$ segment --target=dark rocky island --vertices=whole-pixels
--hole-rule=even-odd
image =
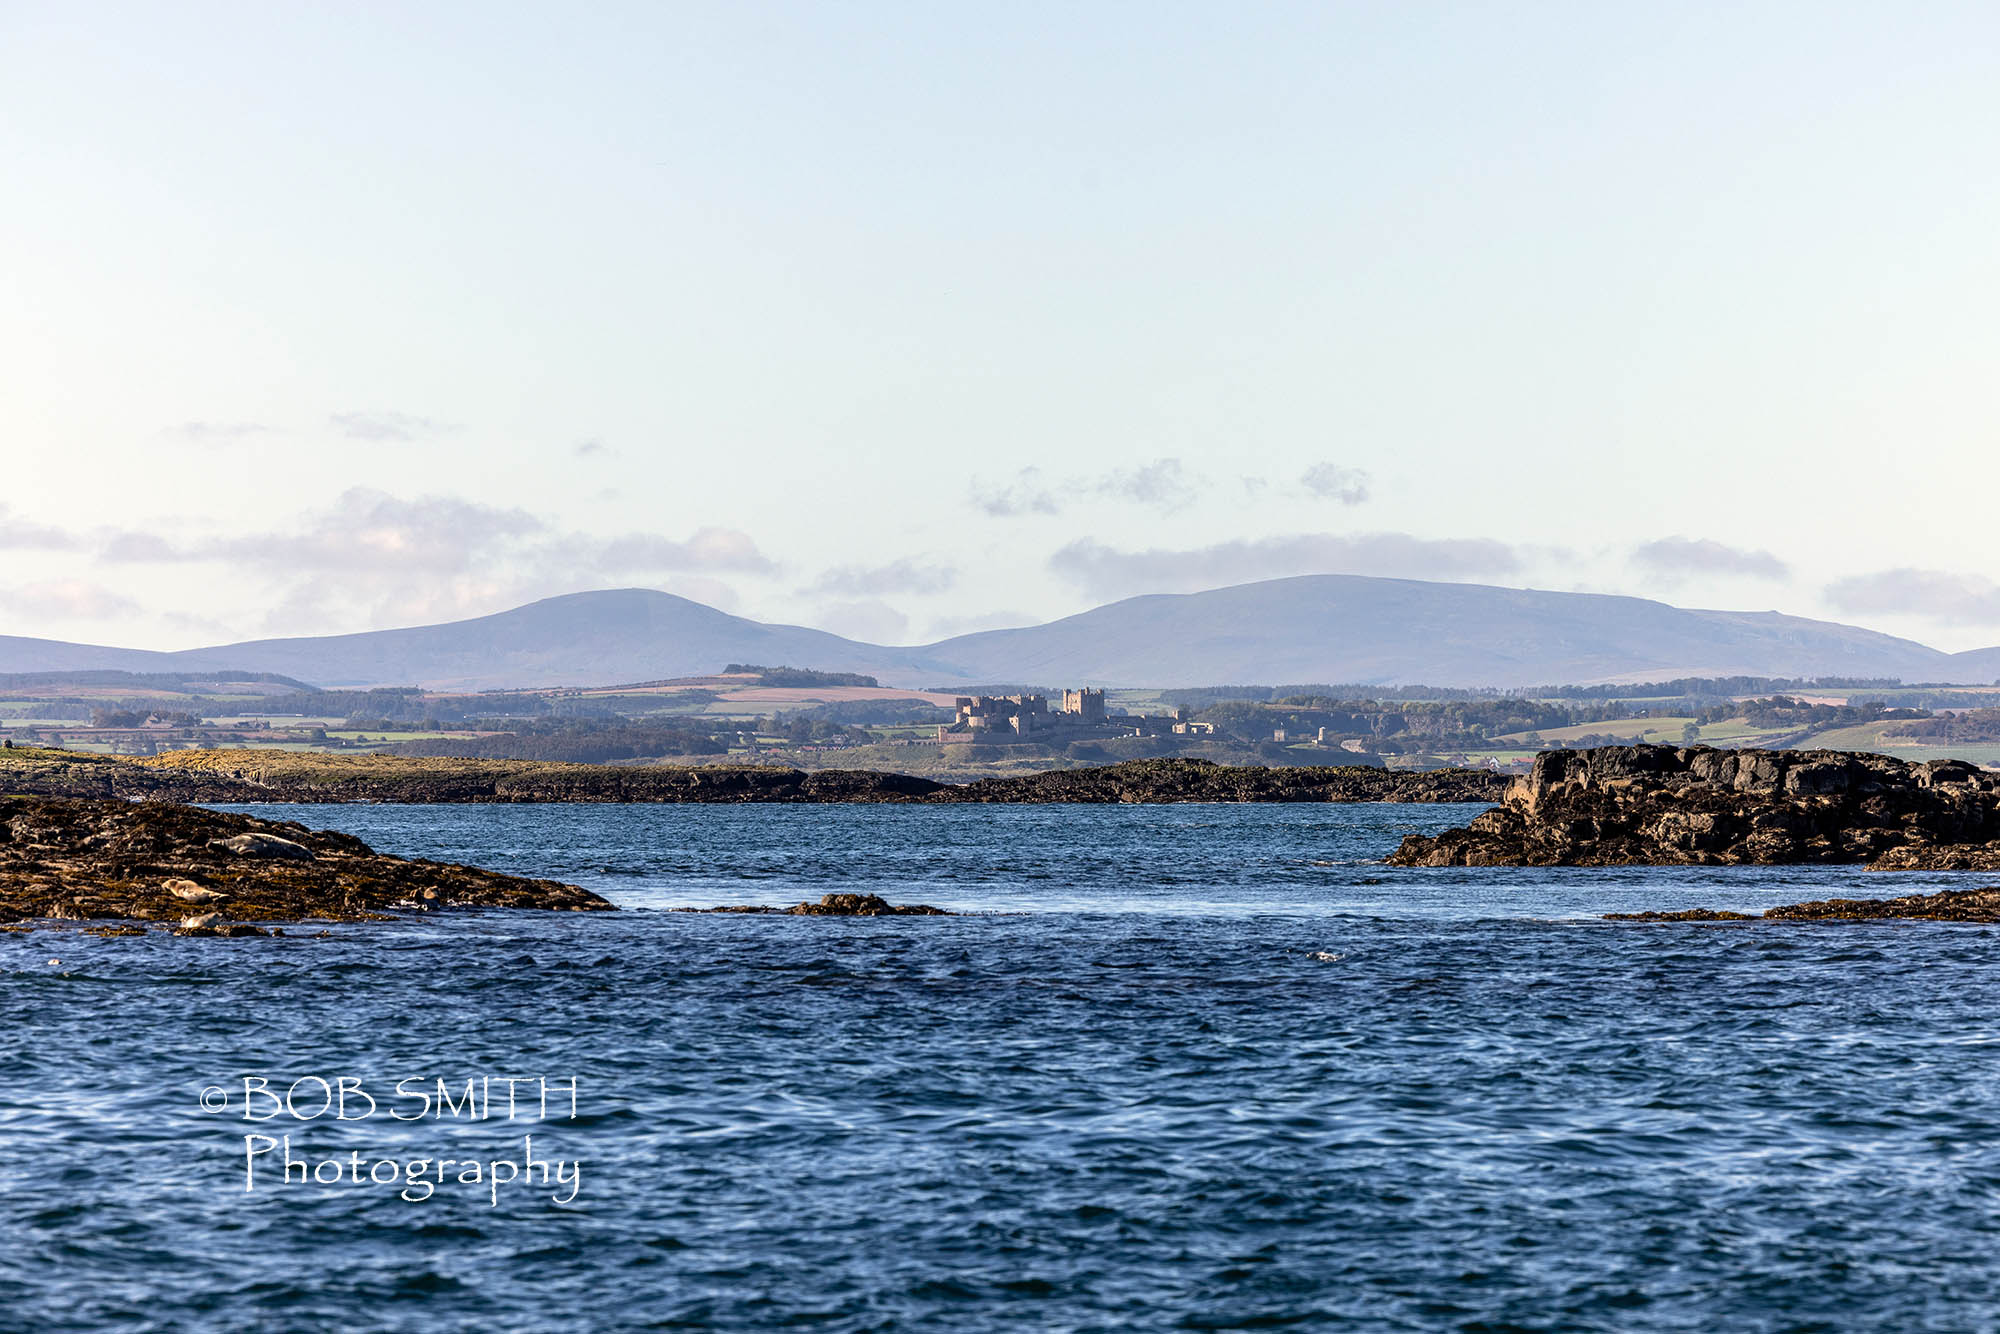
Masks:
[[[1959,761],[1907,762],[1879,755],[1824,751],[1723,750],[1642,745],[1541,753],[1529,774],[1509,787],[1502,804],[1460,828],[1432,837],[1410,835],[1388,861],[1407,867],[1482,866],[1756,865],[1865,863],[1876,869],[2000,870],[2000,777]]]
[[[892,772],[853,770],[804,771],[773,766],[669,765],[624,766],[379,756],[343,756],[238,750],[174,752],[140,761],[41,748],[0,751],[0,790],[48,795],[216,803],[329,803],[355,801],[402,803],[928,803],[1405,802],[1483,802],[1499,800],[1507,780],[1483,769],[1398,772],[1359,766],[1297,767],[1234,767],[1203,760],[1159,759],[953,784]]]
[[[257,923],[368,920],[390,914],[462,907],[609,910],[614,905],[587,890],[558,882],[517,878],[463,866],[380,855],[352,836],[167,803],[15,796],[0,797],[0,923],[41,920],[156,922],[185,934],[263,934]]]

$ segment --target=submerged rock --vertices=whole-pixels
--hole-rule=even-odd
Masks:
[[[1642,745],[1541,753],[1529,774],[1510,786],[1501,805],[1440,836],[1409,836],[1388,861],[1399,866],[1606,865],[1869,863],[1881,869],[2000,869],[2000,778],[1953,760],[1913,764],[1886,756],[1823,751],[1734,751]]]
[[[785,911],[794,915],[873,916],[904,915],[949,915],[945,910],[927,905],[893,905],[873,894],[830,893],[823,896],[818,903],[802,902]]]
[[[1665,922],[1706,922],[1758,920],[1758,915],[1725,910],[1697,908],[1674,911],[1647,911],[1631,913],[1611,913],[1602,915],[1606,920]]]
[[[911,915],[932,916],[955,915],[931,905],[895,905],[873,894],[828,893],[817,903],[805,901],[786,909],[765,905],[725,905],[708,908],[683,908],[673,910],[682,912],[821,916],[888,916]]]

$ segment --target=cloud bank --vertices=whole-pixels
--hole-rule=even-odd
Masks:
[[[1514,546],[1492,539],[1430,539],[1402,533],[1370,533],[1353,535],[1306,534],[1224,542],[1191,549],[1117,550],[1090,538],[1072,542],[1051,555],[1048,567],[1092,596],[1109,599],[1147,592],[1184,592],[1299,574],[1340,573],[1447,580],[1508,575],[1521,570],[1524,559]]]
[[[263,630],[327,632],[340,624],[378,625],[477,615],[544,596],[625,581],[659,583],[663,576],[678,576],[705,601],[734,601],[734,591],[713,577],[724,574],[770,574],[778,569],[747,533],[709,525],[684,538],[641,532],[601,537],[558,527],[525,509],[489,506],[451,496],[400,497],[369,488],[351,488],[324,509],[308,512],[284,528],[240,534],[170,538],[147,530],[115,530],[98,533],[94,546],[101,559],[122,564],[220,563],[254,578],[270,592],[260,614]]]

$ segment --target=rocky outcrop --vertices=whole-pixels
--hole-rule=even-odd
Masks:
[[[246,934],[254,923],[366,919],[390,913],[460,907],[488,907],[602,910],[613,906],[588,890],[552,881],[523,879],[462,866],[380,855],[352,836],[166,803],[0,796],[0,921],[114,919],[158,922],[190,934]]]
[[[1092,768],[1051,771],[1027,776],[978,780],[934,795],[927,800],[990,803],[1346,802],[1471,803],[1498,800],[1508,780],[1486,770],[1393,771],[1362,766],[1240,767],[1193,759],[1153,759]]]
[[[1881,899],[1831,899],[1784,906],[1765,911],[1767,919],[1794,920],[1930,920],[1981,923],[2000,922],[2000,888],[1983,888]]]
[[[1607,920],[1665,922],[1694,921],[1700,922],[1770,920],[1801,921],[1851,920],[1922,920],[1979,923],[2000,922],[2000,887],[1876,899],[1830,899],[1776,907],[1760,915],[1711,909],[1605,914]]]
[[[1156,759],[951,785],[905,774],[857,770],[804,771],[770,766],[686,765],[616,766],[381,756],[345,756],[244,751],[178,752],[138,761],[49,750],[15,750],[0,758],[0,789],[54,796],[117,797],[209,803],[297,802],[478,803],[896,803],[1437,802],[1498,801],[1507,780],[1484,770],[1395,771],[1363,767],[1239,767],[1192,759]]]
[[[1500,806],[1475,818],[1466,828],[1407,838],[1389,861],[1399,866],[1555,866],[1867,863],[1882,869],[2000,869],[2000,778],[1955,760],[1913,764],[1885,756],[1825,751],[1723,750],[1640,745],[1542,753],[1528,775],[1512,784]]]
[[[726,905],[708,908],[680,908],[672,911],[700,913],[864,917],[913,915],[920,916],[954,915],[943,909],[921,904],[895,905],[873,894],[828,893],[818,902],[804,901],[789,908],[760,905]]]

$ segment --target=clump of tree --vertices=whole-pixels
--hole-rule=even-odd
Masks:
[[[1195,717],[1216,726],[1217,732],[1242,744],[1262,744],[1281,728],[1292,738],[1311,738],[1323,729],[1329,740],[1360,740],[1371,753],[1390,754],[1479,748],[1490,744],[1493,738],[1605,722],[1620,722],[1648,717],[1648,708],[1612,700],[1569,703],[1512,697],[1469,697],[1441,700],[1383,700],[1296,693],[1267,703],[1232,699],[1204,709]]]
[[[879,681],[873,676],[851,673],[828,672],[787,666],[770,667],[761,665],[731,663],[724,668],[724,675],[754,675],[761,686],[794,688],[815,687],[854,687],[879,688]]]
[[[716,755],[728,753],[728,740],[705,730],[637,724],[608,726],[574,721],[542,729],[498,733],[475,737],[423,739],[398,743],[384,748],[386,753],[437,758],[507,759],[594,764],[658,757]]]
[[[1930,717],[1926,710],[1896,707],[1874,700],[1838,705],[1811,702],[1788,695],[1776,696],[1717,706],[1704,712],[1699,720],[1706,724],[1739,717],[1748,725],[1763,729],[1801,729],[1819,730],[1860,725],[1896,719],[1918,720]]]
[[[1939,743],[2000,742],[2000,708],[1980,708],[1938,715],[1906,722],[1888,731],[1887,736]]]
[[[802,718],[812,722],[822,721],[849,726],[894,726],[948,724],[954,721],[956,715],[953,709],[919,700],[904,699],[879,700],[866,699],[830,702],[782,712],[774,716],[785,722]]]
[[[812,716],[807,710],[774,714],[768,719],[759,719],[753,730],[789,745],[865,745],[875,740],[872,733],[860,728],[844,725],[829,718]]]

